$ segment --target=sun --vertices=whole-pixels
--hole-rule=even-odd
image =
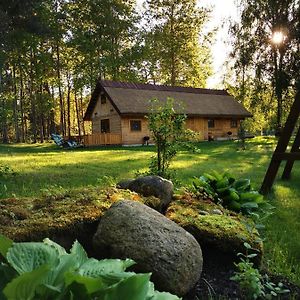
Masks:
[[[274,32],[271,39],[274,44],[280,44],[284,41],[286,37],[283,33],[284,32],[279,31],[275,31],[277,32]]]

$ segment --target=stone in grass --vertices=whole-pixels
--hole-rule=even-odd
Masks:
[[[140,203],[126,200],[113,204],[110,209],[106,212],[100,221],[98,228],[93,240],[94,248],[95,252],[108,255],[109,257],[122,258],[131,258],[137,262],[136,271],[143,272],[152,272],[152,279],[157,289],[170,292],[181,296],[187,293],[196,284],[200,277],[202,270],[203,261],[201,248],[192,235],[156,211]]]
[[[172,199],[173,193],[173,183],[170,181],[163,178],[159,176],[153,176],[148,176],[140,177],[134,180],[121,180],[116,186],[122,189],[128,189],[132,191],[136,192],[146,197],[154,196],[160,199],[161,201],[160,207],[158,207],[158,210],[162,211],[168,206]]]

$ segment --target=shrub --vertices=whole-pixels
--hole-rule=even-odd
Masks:
[[[161,104],[158,99],[153,99],[151,102],[151,110],[148,116],[149,128],[153,139],[155,143],[157,152],[156,157],[153,157],[150,164],[150,173],[158,175],[169,179],[169,174],[168,170],[170,165],[171,160],[175,157],[177,150],[178,142],[184,138],[185,132],[184,126],[186,117],[184,114],[179,114],[175,112],[174,105],[174,99],[168,98],[166,104]]]
[[[158,292],[154,290],[154,286],[150,279],[151,274],[137,274],[133,272],[126,272],[125,270],[134,264],[134,260],[128,259],[124,260],[112,259],[97,260],[93,258],[88,258],[86,253],[82,246],[75,240],[69,254],[63,247],[46,238],[43,242],[31,242],[15,243],[4,236],[0,235],[0,253],[5,261],[0,264],[0,299],[99,299],[112,300],[116,299],[133,300],[147,299],[158,300],[174,300],[179,298],[171,294]]]
[[[254,213],[261,207],[266,204],[262,195],[251,187],[250,179],[237,179],[233,177],[230,173],[226,172],[222,174],[212,170],[211,174],[205,173],[198,178],[194,178],[193,183],[192,191],[195,193],[201,193],[205,192],[214,202],[222,204],[225,207],[234,211],[242,213],[246,215],[250,215]]]
[[[279,295],[285,294],[290,292],[289,290],[284,288],[282,283],[280,281],[277,285],[270,281],[267,274],[262,275],[258,269],[254,267],[254,264],[250,261],[258,255],[255,253],[249,254],[248,251],[252,250],[256,251],[257,250],[252,248],[248,243],[243,243],[246,248],[246,255],[239,253],[238,254],[241,258],[240,262],[236,264],[237,270],[234,275],[230,279],[238,283],[246,298],[247,299],[271,299],[274,297],[278,298]]]

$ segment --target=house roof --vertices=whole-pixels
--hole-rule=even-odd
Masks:
[[[102,89],[120,115],[144,115],[148,113],[150,109],[149,100],[155,98],[164,101],[169,97],[173,98],[182,103],[184,113],[191,116],[214,117],[230,117],[243,118],[252,116],[246,109],[224,90],[209,89],[185,87],[174,87],[162,85],[158,85],[120,82],[113,81],[101,80],[97,84],[92,96],[83,120],[91,120],[92,115]]]

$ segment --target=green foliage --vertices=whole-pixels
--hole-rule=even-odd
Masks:
[[[233,47],[232,58],[235,60],[234,69],[237,80],[237,84],[241,92],[239,99],[244,103],[245,95],[248,87],[245,79],[249,78],[253,82],[250,93],[254,101],[258,101],[258,107],[252,106],[252,112],[256,121],[256,125],[253,121],[252,126],[274,127],[275,123],[278,130],[284,124],[283,122],[289,110],[290,94],[293,94],[296,89],[295,83],[299,77],[299,53],[297,46],[299,43],[299,37],[296,33],[299,26],[299,3],[294,0],[281,1],[277,0],[258,1],[254,0],[244,0],[240,2],[241,8],[241,17],[238,22],[232,24],[231,29],[233,40]],[[271,39],[275,32],[280,32],[284,37],[281,42],[276,43]],[[269,120],[273,114],[274,120]],[[262,121],[260,126],[258,120]]]
[[[126,272],[126,269],[134,264],[134,260],[128,259],[124,260],[112,259],[97,260],[93,258],[88,258],[86,252],[76,240],[68,254],[63,247],[48,239],[41,242],[14,243],[5,237],[0,235],[1,254],[6,262],[0,264],[0,285],[2,292],[0,298],[9,299],[74,299],[74,295],[78,299],[98,299],[115,300],[120,299],[120,295],[125,300],[155,299],[159,300],[174,300],[179,298],[168,293],[161,293],[154,290],[154,286],[150,281],[151,274],[137,274],[133,272]]]
[[[231,277],[231,280],[235,281],[238,283],[246,298],[247,299],[271,299],[274,297],[278,297],[279,295],[289,293],[289,290],[284,288],[282,283],[280,281],[277,285],[270,281],[267,274],[263,275],[260,272],[256,267],[255,269],[254,263],[250,261],[258,255],[255,253],[249,254],[248,252],[251,250],[255,250],[248,243],[244,243],[246,250],[246,255],[239,253],[238,256],[241,256],[240,262],[236,264],[237,270],[234,276]]]
[[[201,177],[193,179],[193,186],[192,190],[195,192],[202,191],[204,190],[207,193],[213,198],[216,203],[220,203],[225,207],[234,211],[242,213],[246,215],[250,215],[257,211],[261,207],[266,204],[263,197],[258,191],[253,190],[250,183],[250,179],[237,179],[233,177],[230,173],[226,172],[222,174],[215,171],[210,172],[212,173],[204,173]]]
[[[145,13],[147,17],[147,33],[145,46],[146,60],[150,66],[150,79],[167,84],[173,85],[182,85],[198,87],[205,87],[206,80],[212,73],[212,64],[210,46],[213,39],[213,32],[206,33],[202,30],[209,17],[209,11],[199,7],[196,0],[183,0],[179,1],[167,0],[147,0],[145,3]]]
[[[0,164],[9,166],[17,172],[18,176],[9,176],[4,180],[7,187],[5,194],[0,195],[1,198],[18,198],[23,209],[28,205],[23,197],[40,198],[40,189],[59,183],[67,192],[66,196],[70,195],[69,199],[56,202],[61,204],[61,211],[75,211],[74,216],[79,220],[83,213],[82,207],[87,199],[102,199],[97,203],[105,203],[106,195],[98,191],[98,178],[109,175],[117,181],[123,178],[132,178],[135,170],[147,171],[149,158],[155,154],[155,146],[141,147],[107,147],[84,149],[77,149],[71,152],[58,151],[52,144],[46,143],[42,144],[0,144]],[[286,181],[278,180],[274,186],[274,193],[270,194],[267,199],[270,204],[274,206],[273,214],[262,222],[266,227],[263,235],[267,237],[264,246],[264,263],[272,273],[284,275],[292,282],[300,285],[300,232],[297,226],[300,213],[300,191],[299,187],[300,173],[300,161],[296,161],[291,180]],[[230,172],[243,178],[249,178],[254,189],[259,189],[277,142],[273,137],[258,137],[247,140],[247,151],[237,151],[237,143],[232,141],[201,142],[197,144],[202,152],[194,153],[180,150],[171,165],[171,170],[177,169],[177,179],[185,185],[191,184],[191,178],[212,170],[226,170],[230,167]],[[68,228],[70,215],[65,218],[61,218],[61,224],[57,219],[51,220],[51,226],[63,224]],[[49,205],[46,201],[39,202],[45,214],[41,220],[46,220],[46,213]],[[43,221],[34,226],[36,234],[48,223]],[[20,224],[25,220],[12,224],[17,233],[24,227]],[[94,218],[90,208],[83,218]],[[2,220],[0,216],[0,223],[7,224],[6,219]],[[5,208],[0,210],[0,214],[9,207],[5,204]],[[85,192],[77,192],[78,188]],[[92,186],[93,191],[87,186]],[[81,205],[78,201],[82,201]]]
[[[261,281],[262,277],[258,270],[257,269],[253,267],[253,263],[243,259],[241,259],[241,262],[237,264],[238,271],[235,274],[231,279],[239,283],[241,289],[244,293],[248,300],[249,299],[256,299],[262,295],[263,287]]]
[[[0,165],[0,178],[3,177],[5,178],[6,177],[10,175],[16,175],[15,171],[9,166],[7,165]]]
[[[153,157],[150,164],[150,173],[158,175],[167,178],[169,177],[168,169],[172,160],[177,153],[178,149],[178,144],[183,140],[185,135],[184,124],[186,117],[184,114],[179,114],[175,112],[175,106],[174,99],[168,98],[166,103],[162,104],[158,99],[151,99],[151,105],[152,105],[150,114],[148,115],[149,127],[154,141],[156,146],[157,153],[156,157]]]
[[[2,164],[4,165],[1,165],[0,163],[0,197],[4,197],[6,196],[7,188],[6,184],[1,181],[3,181],[8,178],[13,176],[17,174],[16,173],[10,166]]]

